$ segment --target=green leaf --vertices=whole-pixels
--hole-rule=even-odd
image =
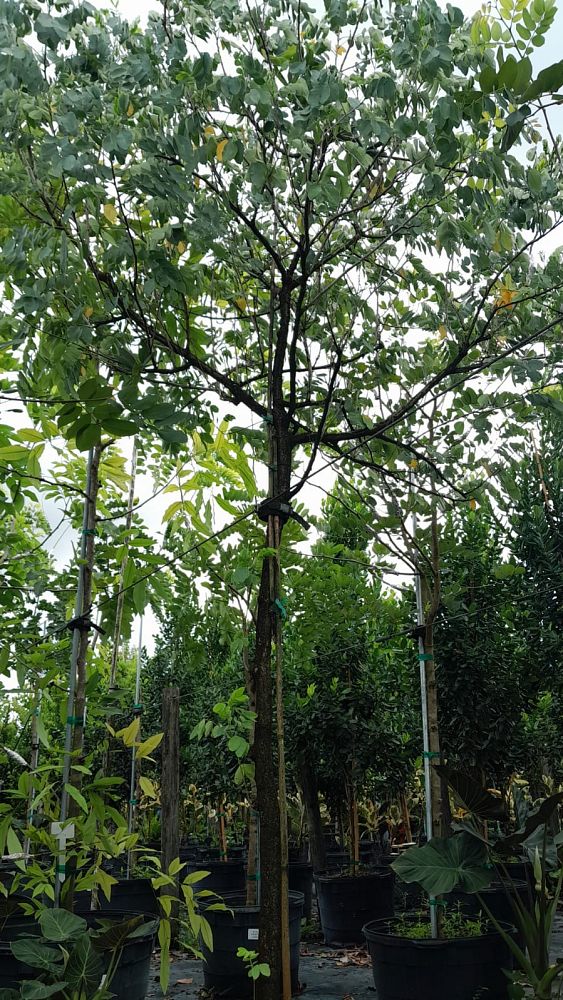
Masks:
[[[88,805],[85,798],[79,790],[69,783],[65,784],[65,789],[68,795],[78,804],[82,811],[88,814]]]
[[[102,426],[105,431],[113,436],[120,437],[131,436],[136,434],[138,430],[138,426],[134,422],[116,417],[108,417],[102,421]]]
[[[504,821],[508,818],[506,814],[506,809],[502,798],[495,796],[469,775],[443,765],[434,765],[434,770],[447,781],[455,796],[464,810],[481,819],[495,821]]]
[[[86,933],[79,938],[71,952],[65,970],[65,977],[69,986],[80,995],[91,996],[99,986],[101,978],[104,972],[104,963],[102,957],[93,948],[90,936]]]
[[[22,1000],[43,1000],[63,991],[67,982],[60,982],[48,984],[35,980],[33,981],[23,981],[21,985],[21,996]]]
[[[82,934],[87,930],[87,924],[84,919],[75,915],[64,909],[56,908],[44,910],[40,915],[39,922],[43,937],[50,941],[57,942],[64,942],[77,937]]]
[[[541,71],[536,79],[524,93],[523,98],[527,101],[535,99],[543,94],[548,94],[552,95],[558,92],[563,85],[563,60]]]
[[[58,949],[46,945],[39,940],[32,938],[22,938],[12,941],[10,946],[13,954],[20,961],[34,968],[55,972],[59,969],[63,961],[63,957],[61,953]]]
[[[457,888],[465,892],[475,892],[489,885],[494,873],[486,867],[488,857],[486,845],[466,832],[446,838],[434,838],[422,847],[409,848],[391,866],[400,878],[407,882],[418,882],[432,898]]]
[[[91,939],[93,947],[98,951],[114,951],[122,947],[134,931],[138,928],[145,922],[145,918],[141,913],[131,918],[123,921],[99,920],[103,928],[99,931],[94,933]]]
[[[76,434],[76,446],[79,451],[86,451],[98,444],[101,438],[101,429],[99,425],[91,422],[84,427],[80,428]]]

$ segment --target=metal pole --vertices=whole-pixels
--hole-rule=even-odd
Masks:
[[[77,668],[80,640],[80,631],[77,627],[72,630],[71,659],[70,664],[64,756],[62,781],[63,783],[60,812],[60,823],[64,824],[68,816],[69,797],[67,787],[70,778],[73,732],[74,726],[73,718],[77,673]],[[75,617],[80,618],[84,612],[85,561],[87,552],[87,540],[89,511],[88,507],[91,488],[93,457],[94,451],[90,449],[87,462],[86,489],[86,496],[84,500],[82,528],[80,546],[80,558],[78,580],[75,604]],[[55,876],[55,905],[59,906],[61,886],[60,870],[61,860],[59,855]]]
[[[425,820],[427,840],[432,838],[432,814],[430,749],[427,695],[425,649],[423,637],[419,633],[418,641],[420,680],[423,741],[424,781],[425,787]],[[421,575],[415,553],[416,566],[415,579],[415,585],[417,609],[417,624],[420,630],[425,624]],[[430,910],[432,938],[437,938],[437,914],[435,905],[431,905]],[[414,511],[412,517],[412,537],[414,542],[417,532],[417,517]]]
[[[130,788],[130,792],[128,822],[128,829],[129,835],[133,833],[136,811],[136,748],[133,744],[131,755]],[[136,667],[135,697],[134,708],[135,713],[140,713],[142,652],[143,618],[141,615],[139,625]],[[130,879],[132,850],[128,849],[126,877]]]
[[[38,734],[38,718],[40,714],[40,710],[42,697],[42,689],[38,689],[35,705],[32,716],[31,725],[31,753],[29,771],[32,776],[38,766],[40,744]],[[28,798],[27,822],[29,827],[32,827],[34,815],[33,802],[35,795],[35,789],[32,784],[29,791]],[[28,858],[30,847],[30,838],[28,834],[24,841],[24,855]]]

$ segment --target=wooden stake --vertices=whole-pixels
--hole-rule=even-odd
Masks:
[[[164,688],[162,704],[162,727],[163,731],[161,777],[161,843],[163,872],[167,872],[170,864],[179,854],[179,791],[180,779],[179,744],[179,689],[176,685]],[[178,919],[172,919],[171,947],[176,945],[178,937]],[[178,883],[177,878],[175,887],[167,885],[162,890],[162,894],[178,896]],[[173,909],[173,917],[177,917],[177,905]]]

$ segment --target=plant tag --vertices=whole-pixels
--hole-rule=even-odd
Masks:
[[[248,940],[253,940],[255,941],[259,939],[259,929],[257,928],[249,928],[248,931]]]

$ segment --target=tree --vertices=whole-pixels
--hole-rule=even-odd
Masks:
[[[273,972],[256,985],[260,1000],[278,999],[280,978],[281,846],[273,727],[272,652],[280,650],[278,553],[291,502],[321,461],[358,464],[400,479],[414,451],[435,467],[446,465],[430,448],[425,404],[449,394],[463,395],[462,384],[549,339],[560,318],[560,286],[531,265],[530,251],[557,223],[557,164],[529,122],[544,94],[562,83],[558,67],[532,81],[528,41],[513,41],[509,28],[517,9],[466,24],[457,8],[401,2],[385,13],[375,4],[328,3],[323,21],[306,5],[284,1],[244,8],[223,0],[212,5],[169,3],[144,31],[85,5],[62,3],[56,12],[10,0],[3,15],[2,137],[0,171],[4,198],[1,278],[11,300],[2,322],[2,336],[26,356],[18,388],[50,405],[60,432],[86,450],[108,434],[153,434],[179,451],[194,429],[208,435],[211,394],[245,414],[237,439],[254,442],[254,455],[269,466],[268,501],[258,509],[268,526],[255,621],[251,693],[257,712],[254,752],[263,837],[260,955]],[[538,13],[528,8],[539,40],[554,17],[551,0]],[[530,160],[507,154],[516,141],[526,144]],[[249,424],[250,418],[265,422],[260,440]]]

